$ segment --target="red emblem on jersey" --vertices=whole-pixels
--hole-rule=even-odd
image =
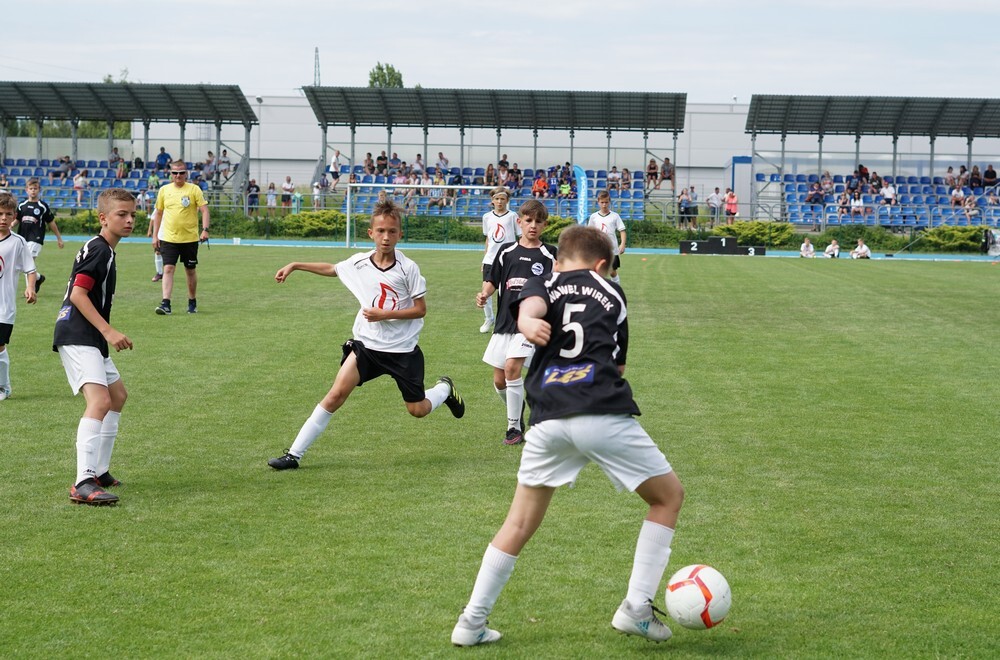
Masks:
[[[1,255],[0,258],[0,279],[2,279],[4,274],[5,268],[5,261]]]
[[[399,300],[399,295],[392,287],[384,283],[380,283],[381,294],[372,300],[372,306],[381,309],[385,309],[394,310],[398,308]]]
[[[499,243],[504,242],[505,238],[505,231],[503,225],[497,224],[495,229],[493,233],[493,238],[494,242]]]

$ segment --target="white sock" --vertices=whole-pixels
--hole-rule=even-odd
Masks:
[[[288,452],[297,458],[301,458],[305,452],[327,427],[332,417],[333,413],[328,412],[319,405],[317,405],[312,413],[302,426],[291,447]]]
[[[475,627],[482,625],[492,610],[502,590],[510,578],[518,557],[504,553],[490,544],[485,553],[474,586],[469,602],[463,613],[469,623]]]
[[[0,389],[4,388],[9,389],[10,385],[9,374],[9,356],[5,347],[4,349],[0,350]]]
[[[99,476],[108,472],[110,467],[111,457],[119,427],[119,421],[121,416],[121,412],[109,411],[102,422],[100,433],[100,447],[98,452],[97,469],[97,475]]]
[[[674,533],[672,529],[645,519],[641,528],[635,551],[633,567],[629,582],[626,598],[633,607],[640,607],[648,600],[654,600],[670,556],[670,546]]]
[[[442,404],[448,396],[450,392],[450,387],[446,382],[441,382],[425,392],[425,396],[431,402],[431,410],[432,412]]]
[[[515,428],[522,431],[520,421],[524,399],[524,382],[522,377],[516,380],[507,380],[506,396],[508,428]]]
[[[156,272],[159,276],[163,274],[163,257],[159,254],[154,254],[154,263]]]
[[[486,321],[493,322],[494,320],[494,313],[492,296],[488,298],[484,306],[484,313]]]
[[[503,389],[497,388],[494,383],[494,388],[501,401],[506,405],[507,400],[506,395],[506,388]]]
[[[77,453],[77,466],[76,485],[88,478],[94,478],[98,477],[97,467],[102,421],[91,418],[82,417],[78,426],[76,443]]]

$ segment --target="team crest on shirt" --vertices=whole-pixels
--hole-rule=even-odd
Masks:
[[[41,214],[41,209],[37,207],[36,206],[33,210],[33,214],[37,216]]]
[[[2,279],[4,275],[5,271],[5,262],[4,258],[0,255],[0,279]]]
[[[185,208],[189,207],[191,203],[191,201],[190,197],[185,195],[181,197],[181,205]]]
[[[72,310],[72,305],[68,305],[61,308],[57,316],[56,322],[64,321],[69,318]]]
[[[503,226],[498,223],[493,233],[493,237],[494,242],[499,243],[505,242],[505,230]]]
[[[398,309],[399,301],[399,294],[389,285],[384,283],[380,283],[380,294],[372,300],[372,307],[383,309],[393,310]]]
[[[532,264],[531,270],[534,275],[539,276],[543,274],[544,268],[543,264],[537,262]]]
[[[586,364],[571,365],[564,367],[551,366],[545,370],[542,382],[542,388],[547,387],[551,385],[562,386],[574,385],[578,383],[587,382],[593,382],[594,378],[594,363],[584,363]]]

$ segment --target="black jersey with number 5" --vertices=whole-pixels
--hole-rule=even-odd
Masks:
[[[551,325],[551,338],[547,345],[537,347],[525,382],[528,401],[531,407],[531,425],[548,419],[563,418],[580,414],[640,414],[627,381],[620,374],[618,365],[624,365],[628,346],[627,310],[624,293],[618,285],[589,270],[575,270],[532,279],[525,284],[519,298],[541,297],[549,307],[543,319]]]
[[[70,301],[70,294],[74,286],[78,284],[89,289],[88,297],[103,318],[110,323],[111,309],[116,286],[116,275],[115,252],[103,237],[98,235],[87,242],[80,250],[76,256],[63,301],[56,320],[54,333],[53,350],[62,345],[73,345],[92,346],[98,348],[104,358],[109,356],[108,343],[101,333],[88,321]]]

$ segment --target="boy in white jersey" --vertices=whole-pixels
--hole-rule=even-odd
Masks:
[[[395,249],[401,234],[402,209],[390,200],[376,203],[367,235],[375,241],[375,249],[366,253],[358,253],[337,264],[293,262],[280,269],[274,278],[282,284],[293,271],[300,270],[329,277],[339,277],[362,305],[353,325],[353,338],[343,345],[343,357],[334,384],[303,425],[291,446],[284,455],[269,460],[268,465],[277,470],[296,469],[305,452],[327,427],[333,415],[344,403],[355,388],[382,375],[389,375],[394,379],[402,395],[408,412],[415,417],[425,417],[444,402],[456,418],[464,416],[465,404],[451,379],[443,375],[430,390],[423,390],[424,357],[417,343],[426,311],[426,284],[417,264]]]
[[[21,235],[11,233],[11,227],[15,220],[17,204],[15,198],[9,193],[0,193],[0,401],[8,399],[11,394],[9,374],[9,358],[6,346],[10,340],[16,315],[17,284],[19,279],[18,271],[23,272],[27,274],[27,285],[24,294],[25,299],[29,304],[36,303],[36,273],[33,257],[27,243]]]
[[[574,483],[580,471],[592,460],[603,470],[617,490],[634,491],[650,506],[638,536],[627,594],[610,623],[617,631],[658,642],[668,639],[672,632],[657,618],[652,605],[665,570],[684,491],[665,456],[632,416],[640,414],[628,383],[623,377],[628,346],[626,298],[618,285],[604,279],[612,253],[602,233],[589,227],[569,226],[560,235],[556,271],[547,276],[528,279],[521,291],[518,330],[537,347],[527,385],[532,422],[521,457],[516,490],[506,519],[486,550],[469,600],[453,630],[451,640],[456,646],[471,646],[498,641],[502,634],[488,627],[486,620],[512,573],[520,552],[541,524],[556,488]]]
[[[517,220],[517,214],[508,208],[510,194],[507,188],[500,186],[493,189],[490,193],[494,208],[482,216],[483,233],[486,237],[484,257],[482,261],[482,281],[487,281],[493,264],[500,249],[501,245],[515,241],[521,236],[521,230]],[[480,333],[487,333],[491,331],[495,321],[492,296],[486,301],[484,308],[485,321],[480,328]]]
[[[587,226],[596,228],[603,232],[611,242],[614,254],[608,278],[617,283],[620,282],[617,272],[620,267],[620,254],[624,253],[626,242],[626,229],[620,215],[610,210],[610,193],[605,190],[598,193],[597,200],[599,211],[590,216]]]

